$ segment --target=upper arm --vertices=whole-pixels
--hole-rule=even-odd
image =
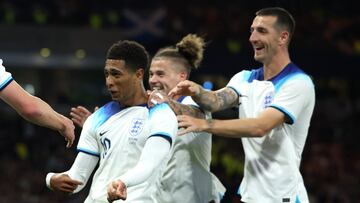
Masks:
[[[17,111],[17,112],[22,113],[26,112],[28,108],[30,108],[34,102],[34,97],[25,91],[17,82],[13,80],[0,92],[0,96],[3,100]]]
[[[311,80],[307,75],[299,74],[286,82],[286,83],[279,87],[276,93],[273,101],[270,106],[277,109],[283,113],[286,117],[286,122],[290,124],[295,123],[300,114],[304,112],[305,109],[309,108],[313,108],[315,101],[315,97],[314,86]]]
[[[80,153],[81,152],[97,157],[100,157],[100,151],[97,140],[94,127],[93,126],[93,121],[94,117],[92,116],[95,114],[91,114],[85,122],[82,129],[80,137],[78,142],[77,149]]]
[[[263,112],[262,111],[258,117],[258,122],[259,120],[260,125],[264,131],[264,132],[268,132],[278,126],[282,124],[286,121],[286,117],[284,113],[275,108],[269,107],[271,108],[266,108]]]
[[[163,137],[169,141],[171,145],[173,141],[174,140],[177,133],[177,128],[178,128],[176,116],[174,112],[171,109],[168,104],[164,103],[157,105],[150,110],[150,117],[149,115],[151,129],[150,132],[149,137],[154,136],[158,136]]]

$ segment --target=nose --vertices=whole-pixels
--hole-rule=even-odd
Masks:
[[[150,76],[149,77],[149,84],[153,85],[157,83],[158,81],[157,77],[154,75]]]
[[[255,31],[254,31],[252,32],[251,33],[249,39],[250,42],[253,43],[257,41],[258,39],[258,38]]]
[[[113,81],[110,76],[109,76],[105,78],[106,80],[106,85],[109,89],[112,85],[113,87]]]

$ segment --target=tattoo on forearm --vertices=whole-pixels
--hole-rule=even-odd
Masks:
[[[224,88],[216,92],[216,95],[218,99],[218,102],[219,110],[225,109],[233,107],[237,104],[239,99],[238,100],[238,96],[234,91],[234,90],[228,88]]]
[[[199,96],[194,98],[195,102],[197,103],[204,109],[212,112],[234,107],[238,104],[239,100],[239,98],[237,94],[234,90],[227,87],[226,87],[214,92],[203,90],[200,92]]]
[[[205,118],[205,116],[203,112],[199,109],[195,107],[179,103],[175,101],[170,101],[169,104],[172,109],[175,113],[177,115],[187,115],[198,118]]]
[[[212,111],[218,107],[213,105],[217,103],[217,99],[215,95],[211,92],[207,91],[203,89],[202,89],[199,95],[201,95],[197,98],[194,98],[194,101],[200,105],[205,110]]]

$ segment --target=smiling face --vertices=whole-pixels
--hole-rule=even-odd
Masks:
[[[276,25],[275,25],[277,18],[273,16],[256,16],[251,26],[251,34],[249,40],[253,47],[254,51],[254,56],[255,60],[264,63],[269,63],[279,50],[279,44],[281,39],[281,35],[280,30],[276,29]]]
[[[121,60],[107,59],[105,65],[104,72],[106,81],[106,85],[108,90],[111,95],[112,99],[119,102],[124,105],[131,105],[134,99],[136,93],[139,89],[142,79],[142,77],[136,72],[142,69],[139,69],[134,73],[128,70],[125,65],[125,61]]]
[[[174,88],[178,83],[184,80],[186,80],[187,73],[184,71],[182,71],[181,65],[168,58],[154,58],[151,63],[150,69],[149,72],[149,85],[152,90],[155,88],[156,89],[164,91],[166,94],[170,92],[170,90]]]

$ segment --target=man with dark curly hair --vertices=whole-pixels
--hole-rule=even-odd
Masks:
[[[91,203],[106,202],[121,199],[131,202],[149,202],[153,193],[155,181],[160,177],[169,157],[177,129],[176,116],[167,104],[159,104],[150,109],[147,105],[147,95],[143,83],[144,72],[148,68],[149,60],[148,54],[143,46],[135,42],[126,40],[117,42],[111,46],[108,52],[104,70],[107,88],[113,100],[100,108],[85,121],[77,148],[79,152],[70,170],[62,173],[49,173],[46,178],[47,186],[54,190],[69,193],[77,192],[83,188],[98,163],[100,163],[94,175],[90,192],[84,203]],[[118,180],[117,185],[122,188],[120,197],[107,197],[107,186],[113,180]]]

